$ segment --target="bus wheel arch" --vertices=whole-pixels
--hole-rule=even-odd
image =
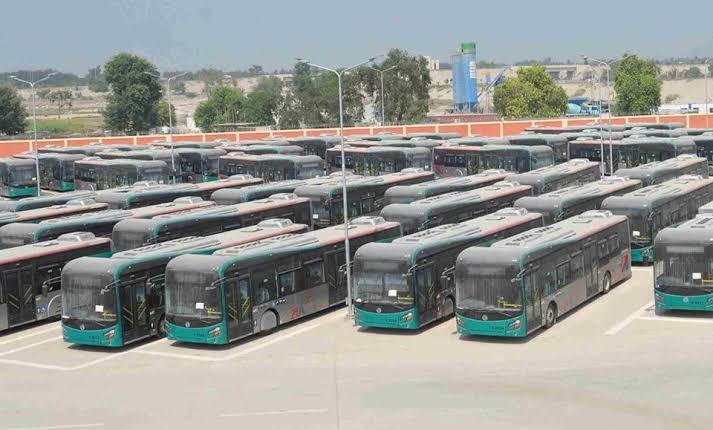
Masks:
[[[455,299],[452,295],[448,295],[444,300],[442,315],[443,320],[444,319],[448,319],[455,314]]]
[[[278,328],[279,324],[279,316],[276,310],[272,309],[268,309],[261,315],[260,320],[260,333],[270,333],[274,331]]]
[[[611,275],[609,271],[607,271],[604,275],[602,279],[602,294],[606,294],[610,292],[612,283],[611,279]]]
[[[156,328],[156,336],[159,338],[163,338],[167,336],[166,323],[165,314],[159,318]]]
[[[553,300],[548,306],[545,315],[545,321],[544,325],[545,329],[548,329],[555,325],[557,320],[557,311],[558,309],[556,304]]]

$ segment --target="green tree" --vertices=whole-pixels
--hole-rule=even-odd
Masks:
[[[158,125],[158,104],[162,96],[162,88],[159,79],[153,75],[158,75],[156,67],[145,59],[138,56],[126,53],[121,53],[114,56],[104,67],[105,78],[111,89],[111,93],[107,98],[107,105],[104,113],[106,124],[110,129],[132,133],[147,130]]]
[[[302,127],[301,119],[299,114],[299,110],[297,106],[298,102],[293,93],[288,93],[282,100],[282,101],[276,112],[276,120],[277,124],[280,129],[296,129]]]
[[[525,117],[549,117],[560,116],[565,113],[568,99],[565,91],[553,81],[543,65],[536,66],[519,68],[515,77],[507,78],[502,85],[495,87],[493,98],[495,109],[499,116],[520,118]]]
[[[698,67],[694,66],[693,66],[688,69],[685,70],[683,74],[685,79],[700,79],[704,77],[703,73],[701,71]]]
[[[58,111],[58,117],[60,117],[62,112],[62,107],[67,107],[71,108],[73,103],[74,95],[70,90],[65,90],[59,89],[57,90],[53,90],[47,94],[45,98],[51,103],[57,105]]]
[[[652,61],[641,59],[635,55],[630,55],[620,61],[616,69],[614,87],[616,94],[616,102],[614,108],[616,114],[649,114],[656,111],[661,103],[661,83],[659,79],[660,68]]]
[[[25,131],[25,121],[27,116],[27,112],[22,105],[21,99],[17,92],[13,87],[7,86],[0,86],[0,133],[11,135],[22,133]]]
[[[231,123],[235,123],[239,120],[242,108],[245,103],[245,97],[239,89],[227,86],[217,86],[213,90],[208,99],[200,103],[195,110],[194,117],[197,125],[204,131],[214,131],[216,124]]]
[[[245,103],[240,116],[242,120],[260,125],[270,125],[275,123],[275,118],[276,112],[281,102],[281,93],[267,89],[261,88],[254,91],[247,96]]]
[[[93,68],[90,68],[85,76],[85,79],[88,83],[88,88],[92,91],[101,93],[109,91],[109,86],[102,71],[101,64]]]
[[[175,105],[171,104],[170,114],[171,113],[171,122],[169,122],[169,104],[165,101],[160,101],[158,107],[158,111],[159,125],[163,127],[167,127],[171,125],[175,126],[177,122],[176,120]]]

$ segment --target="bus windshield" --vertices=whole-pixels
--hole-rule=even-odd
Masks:
[[[87,275],[84,276],[79,275],[71,277],[63,282],[62,286],[63,294],[63,311],[64,317],[86,321],[102,323],[112,323],[116,322],[117,318],[115,294],[115,289],[104,285],[106,280],[100,277]]]
[[[407,268],[404,262],[380,260],[378,261],[362,261],[358,264],[359,268],[358,271],[359,275],[355,281],[355,300],[359,303],[412,304],[414,300],[414,296],[406,274]]]
[[[9,186],[14,187],[20,187],[30,185],[30,186],[34,185],[35,177],[35,166],[13,166],[9,168]]]
[[[215,274],[187,270],[169,272],[167,283],[172,287],[166,290],[166,300],[167,312],[175,317],[194,318],[203,322],[214,323],[222,320],[221,302],[221,289],[215,278]]]
[[[656,252],[655,271],[657,277],[656,284],[665,287],[713,287],[713,261],[706,257],[703,246],[683,246],[669,245],[657,248]]]
[[[487,266],[480,265],[476,268],[466,269],[466,273],[460,275],[456,282],[457,287],[456,292],[458,306],[470,310],[494,312],[505,314],[509,317],[514,317],[522,312],[522,303],[520,283],[516,278],[516,266],[503,264]]]

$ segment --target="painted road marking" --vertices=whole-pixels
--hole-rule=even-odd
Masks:
[[[31,344],[20,347],[7,351],[0,353],[0,357],[23,351],[38,346],[61,339],[62,339],[62,336],[55,337]]]
[[[91,423],[87,424],[78,424],[56,425],[48,426],[30,427],[12,428],[7,430],[58,430],[71,429],[90,428],[103,427],[105,423]]]
[[[644,320],[653,321],[676,322],[686,323],[703,324],[713,324],[713,319],[692,318],[682,317],[677,317],[655,316],[642,316],[637,319]]]
[[[645,272],[652,273],[653,269],[652,266],[644,267],[642,267],[632,266],[631,270],[633,271],[631,272]]]
[[[655,303],[653,301],[648,303],[630,315],[626,318],[609,329],[605,334],[610,336],[615,335],[625,328],[635,320],[641,317],[642,314],[654,306]]]
[[[305,409],[283,410],[272,411],[254,412],[235,413],[223,414],[218,416],[224,418],[239,417],[262,416],[278,415],[299,414],[319,414],[328,412],[328,409],[324,408],[317,409]]]
[[[54,331],[58,331],[60,327],[52,327],[47,329],[28,334],[3,341],[0,341],[0,346],[5,345],[36,336]]]

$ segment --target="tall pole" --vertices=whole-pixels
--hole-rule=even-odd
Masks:
[[[610,176],[614,176],[614,165],[613,152],[612,129],[612,123],[611,100],[611,96],[610,75],[611,67],[607,62],[606,66],[607,68],[607,94],[608,116],[608,134],[609,142],[610,164]]]
[[[705,62],[705,66],[706,66],[704,71],[705,81],[705,120],[706,128],[709,128],[709,121],[708,117],[709,113],[709,109],[708,102],[709,104],[708,87],[708,80],[709,74],[710,60],[706,60]]]
[[[602,179],[605,175],[606,169],[606,162],[605,157],[603,136],[602,119],[601,89],[601,82],[598,82],[599,105],[598,114],[599,131],[600,151],[600,176]],[[587,65],[588,58],[586,55],[581,55]],[[591,70],[593,75],[594,75],[595,71],[594,67],[590,65]],[[613,159],[609,161],[613,166]]]
[[[380,80],[381,108],[381,126],[383,127],[385,124],[385,109],[384,86],[384,74],[389,71],[395,69],[398,65],[394,65],[390,67],[382,70],[374,67],[368,67],[372,70],[376,71],[380,76]]]

